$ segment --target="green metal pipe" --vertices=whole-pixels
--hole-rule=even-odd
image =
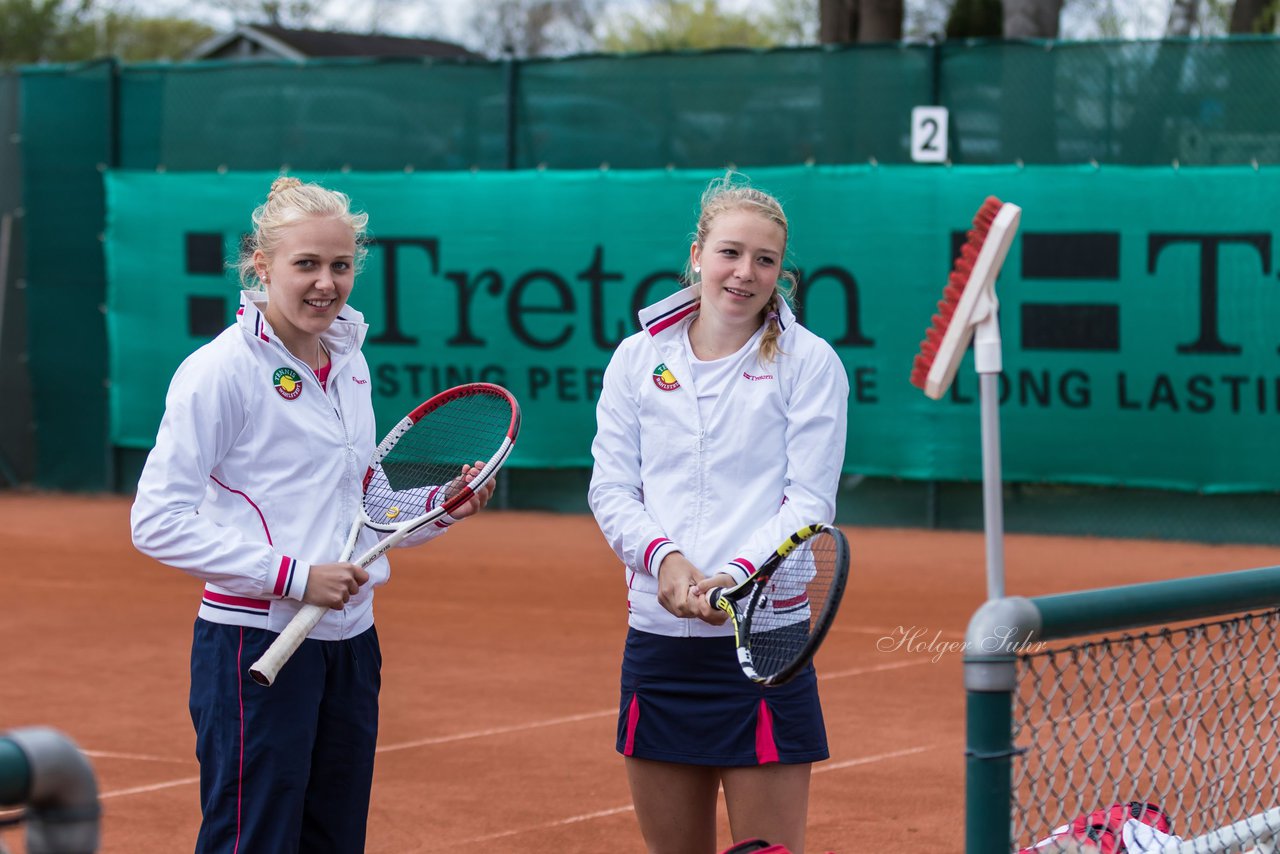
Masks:
[[[1011,850],[1012,722],[1012,694],[1008,692],[988,692],[968,690],[966,707],[966,787],[965,854],[1008,854]]]
[[[24,804],[29,796],[31,788],[31,773],[28,758],[21,748],[10,738],[0,736],[0,806],[12,806]]]
[[[1180,579],[1037,597],[1030,600],[1039,613],[1041,621],[1036,640],[1055,640],[1192,619],[1202,619],[1249,610],[1280,606],[1280,567],[1267,567]]]

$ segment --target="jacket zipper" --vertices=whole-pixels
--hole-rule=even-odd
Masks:
[[[329,396],[313,370],[304,362],[290,351],[277,339],[273,339],[272,343],[285,353],[287,357],[303,367],[303,377],[309,377],[329,406],[341,429],[347,458],[347,477],[358,480],[360,474],[359,465],[353,444],[340,409]],[[339,637],[346,639],[347,609],[345,606],[338,617],[342,624],[339,630]],[[354,508],[344,507],[344,518],[354,520],[359,512]],[[339,533],[345,544],[347,531],[342,529]],[[351,489],[344,489],[342,495],[350,495]],[[330,376],[334,375],[332,354]],[[363,490],[361,485],[361,495]]]

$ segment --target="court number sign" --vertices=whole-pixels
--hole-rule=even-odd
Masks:
[[[913,107],[912,114],[911,150],[913,162],[940,163],[946,162],[948,155],[948,111],[946,107],[935,106]]]

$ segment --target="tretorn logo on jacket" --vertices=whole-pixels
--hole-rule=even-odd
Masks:
[[[277,392],[284,398],[288,400],[296,399],[302,391],[302,383],[300,375],[289,367],[280,367],[274,372],[273,383]]]
[[[653,374],[653,380],[656,386],[665,391],[670,391],[679,388],[679,383],[672,372],[662,363],[655,367]]]

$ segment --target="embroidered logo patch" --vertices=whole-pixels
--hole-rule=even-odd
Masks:
[[[679,388],[679,382],[664,363],[656,366],[653,372],[653,380],[656,386],[665,391],[670,391]]]
[[[277,392],[284,398],[290,400],[296,399],[302,391],[302,383],[300,375],[290,368],[286,367],[281,367],[274,372],[273,383]]]

